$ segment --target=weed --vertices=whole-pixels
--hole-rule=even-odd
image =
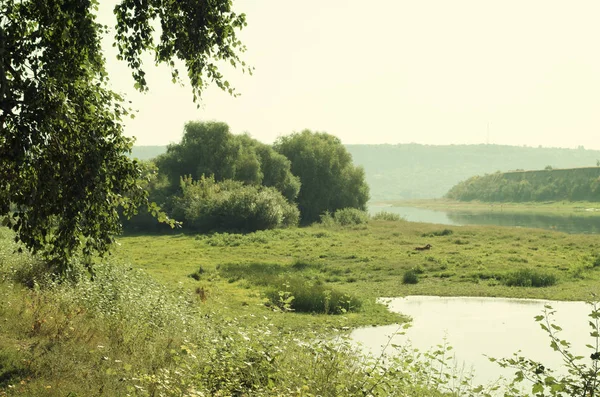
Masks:
[[[339,291],[323,284],[312,283],[306,280],[296,277],[289,277],[284,279],[280,285],[273,286],[267,291],[266,295],[270,302],[285,311],[292,311],[307,313],[340,314],[352,311],[356,311],[361,308],[362,302],[356,297]]]
[[[371,216],[371,220],[378,221],[380,220],[385,221],[405,221],[404,217],[398,214],[384,211],[381,211]]]
[[[439,231],[435,231],[428,233],[424,233],[420,236],[423,237],[431,237],[448,236],[453,234],[454,233],[453,230],[449,229],[444,229]]]
[[[507,273],[500,280],[507,286],[530,287],[545,287],[555,285],[557,282],[557,278],[555,274],[539,270],[531,269],[519,269],[519,270]]]
[[[197,281],[199,281],[204,273],[206,273],[206,271],[203,266],[200,266],[198,270],[193,273],[189,274],[188,278],[189,277],[190,277]]]
[[[403,284],[417,284],[419,280],[418,279],[418,273],[413,269],[411,269],[404,272],[402,282],[403,280]]]
[[[326,211],[320,218],[320,222],[324,227],[343,226],[361,225],[367,223],[369,219],[369,214],[365,211],[354,208],[345,208],[337,210],[332,214]]]

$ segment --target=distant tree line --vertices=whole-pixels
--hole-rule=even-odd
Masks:
[[[558,201],[562,200],[575,201],[600,201],[600,167],[577,168],[571,169],[553,169],[548,167],[544,170],[538,171],[514,172],[489,174],[484,176],[475,176],[457,184],[446,194],[447,198],[464,201],[478,200],[488,202],[517,202],[540,201]]]
[[[319,220],[321,215],[345,208],[366,209],[369,193],[363,169],[353,165],[352,158],[339,139],[331,135],[307,130],[279,138],[272,146],[260,142],[247,135],[233,135],[227,124],[220,122],[190,122],[185,125],[184,135],[180,143],[169,145],[166,152],[144,163],[143,181],[151,202],[155,203],[169,216],[182,223],[184,230],[203,232],[213,230],[228,230],[251,231],[311,223]],[[156,207],[148,211],[141,211],[131,219],[123,219],[125,230],[154,231],[165,228],[151,216]]]

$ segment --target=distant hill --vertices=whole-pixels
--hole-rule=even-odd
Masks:
[[[488,202],[517,202],[540,201],[600,201],[600,167],[584,167],[586,168],[563,169],[546,169],[548,170],[498,173],[472,177],[454,186],[447,194],[448,198],[464,201],[478,200]]]
[[[541,148],[495,145],[459,145],[384,144],[380,145],[345,145],[352,155],[355,163],[364,167],[368,184],[371,189],[371,200],[386,200],[442,197],[457,183],[473,176],[499,171],[524,170],[540,170],[549,165],[554,168],[593,167],[600,158],[600,151],[579,149]],[[166,151],[166,146],[134,146],[132,155],[140,159],[150,159]]]

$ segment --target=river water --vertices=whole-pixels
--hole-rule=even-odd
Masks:
[[[362,345],[369,353],[379,355],[391,336],[392,343],[401,345],[408,343],[422,351],[429,350],[445,341],[452,347],[456,366],[475,370],[475,384],[487,384],[496,380],[501,376],[512,378],[514,370],[500,368],[497,363],[491,363],[485,355],[496,358],[509,358],[514,353],[521,351],[520,355],[542,363],[548,368],[559,369],[562,365],[562,357],[549,347],[550,340],[547,334],[533,318],[541,314],[546,304],[550,304],[556,311],[555,322],[563,328],[559,336],[572,343],[572,352],[589,358],[591,351],[584,345],[596,343],[589,335],[591,329],[588,324],[591,306],[583,302],[572,302],[495,298],[414,296],[408,297],[387,299],[389,309],[412,317],[412,325],[404,335],[393,335],[398,329],[397,325],[362,328],[353,331],[351,338]],[[393,353],[392,349],[385,353]]]
[[[409,207],[403,207],[376,205],[370,205],[368,211],[372,214],[383,211],[399,214],[408,221],[417,222],[434,223],[448,225],[492,225],[512,227],[529,227],[561,231],[571,233],[600,234],[600,216],[568,216],[551,214],[529,213],[513,213],[496,210],[487,212],[443,211]]]

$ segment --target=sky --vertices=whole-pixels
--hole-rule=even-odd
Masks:
[[[264,143],[272,143],[277,137],[306,129],[328,132],[339,137],[346,144],[416,143],[429,144],[493,144],[600,149],[600,23],[600,0],[376,0],[368,2],[361,0],[233,0],[234,11],[246,13],[248,25],[238,35],[248,49],[241,57],[255,69],[252,76],[232,68],[223,68],[223,73],[241,95],[235,99],[214,86],[204,91],[199,110],[193,102],[190,88],[172,84],[168,68],[155,67],[150,56],[145,64],[150,90],[146,95],[135,92],[131,75],[124,63],[116,60],[110,37],[104,41],[108,69],[114,89],[125,94],[139,113],[126,123],[126,134],[136,137],[136,145],[162,145],[181,141],[184,123],[194,120],[215,120],[227,122],[233,133],[247,133]],[[115,20],[111,14],[115,0],[101,1],[99,20],[112,26]]]

